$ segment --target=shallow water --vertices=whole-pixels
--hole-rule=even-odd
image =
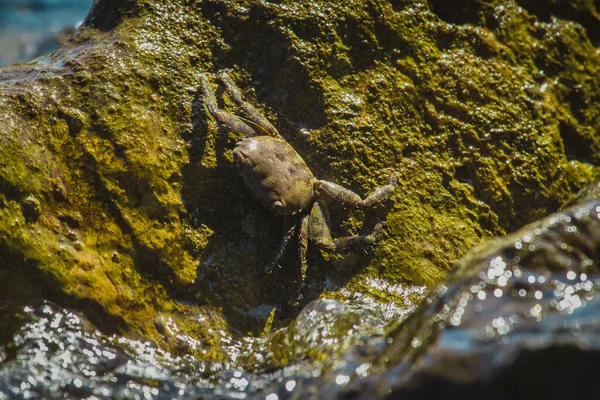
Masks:
[[[311,384],[313,379],[321,375],[325,365],[301,359],[284,368],[269,368],[270,351],[268,338],[227,338],[231,356],[240,362],[205,362],[190,356],[173,356],[149,343],[118,336],[107,336],[98,331],[83,317],[49,302],[34,306],[7,305],[19,309],[25,322],[7,345],[0,347],[0,398],[66,398],[191,399],[200,397],[206,399],[239,399],[253,397],[285,398],[298,393],[299,383]],[[331,300],[324,299],[307,306],[290,327],[277,333],[291,335],[301,348],[298,352],[312,348],[330,346],[333,354],[336,349],[344,349],[360,342],[365,338],[379,337],[382,333],[383,320],[371,312]],[[340,324],[355,332],[346,338],[346,344],[339,337]],[[237,365],[252,359],[258,368],[254,371],[242,369]],[[332,341],[339,341],[339,345],[331,346]]]
[[[92,4],[92,0],[0,0],[0,7],[0,64],[4,65],[26,61],[55,50],[76,28],[84,19]]]
[[[435,289],[408,318],[359,301],[355,304],[324,298],[309,303],[288,326],[270,334],[257,337],[222,337],[231,359],[221,362],[206,362],[188,355],[174,356],[148,343],[100,333],[81,316],[47,302],[36,306],[4,304],[3,313],[19,314],[22,324],[0,349],[0,398],[106,398],[161,399],[165,398],[242,399],[424,399],[595,398],[594,371],[600,359],[600,317],[598,253],[600,246],[600,201],[589,201],[527,227],[505,238],[489,242],[463,259],[447,282]],[[274,351],[287,353],[288,364],[281,366],[272,364]],[[320,357],[310,357],[317,350]]]

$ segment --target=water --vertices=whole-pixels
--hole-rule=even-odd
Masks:
[[[92,0],[0,0],[0,50],[0,65],[4,65],[31,60],[31,59],[55,50],[61,42],[67,39],[86,16],[92,4]]]
[[[117,398],[138,399],[243,399],[255,396],[284,399],[299,394],[295,388],[321,374],[322,364],[300,359],[283,368],[265,368],[269,363],[269,347],[271,338],[246,338],[242,341],[231,340],[232,351],[238,353],[239,358],[254,358],[262,364],[256,371],[245,370],[235,365],[224,362],[207,362],[188,355],[175,356],[155,347],[150,343],[117,336],[107,336],[98,331],[81,315],[48,302],[33,306],[4,305],[20,314],[24,323],[8,343],[0,348],[0,400],[7,398],[59,398],[82,399],[86,398],[107,399]],[[346,337],[347,344],[330,345],[331,340],[339,335],[340,324],[375,337],[382,322],[375,314],[331,300],[321,300],[308,306],[289,329],[282,330],[277,336],[290,334],[298,338],[298,345],[306,348],[294,350],[307,352],[323,348],[332,356],[339,350],[357,342],[358,338]]]
[[[308,304],[288,326],[265,336],[227,339],[230,361],[206,361],[187,355],[175,356],[144,342],[115,335],[107,336],[98,331],[80,315],[47,302],[34,306],[0,304],[0,315],[19,315],[14,332],[0,347],[0,399],[10,398],[255,399],[442,399],[596,398],[595,371],[600,359],[600,273],[598,255],[600,240],[600,200],[586,202],[540,221],[504,238],[490,241],[472,252],[460,262],[446,283],[434,290],[410,316],[386,315],[385,310],[323,298]],[[284,365],[273,364],[274,352],[286,355]]]

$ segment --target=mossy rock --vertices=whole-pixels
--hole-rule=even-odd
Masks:
[[[316,177],[336,182],[363,195],[387,181],[390,170],[400,179],[390,206],[363,215],[332,207],[334,235],[356,234],[378,218],[386,220],[379,246],[364,253],[330,257],[311,249],[308,299],[320,294],[350,300],[355,292],[381,303],[402,300],[369,284],[375,279],[397,284],[430,286],[442,280],[458,258],[483,239],[504,234],[556,210],[575,193],[598,179],[600,160],[599,54],[589,38],[597,39],[598,15],[590,1],[561,15],[528,1],[469,1],[466,15],[440,1],[219,1],[99,0],[75,35],[56,52],[31,62],[7,67],[0,71],[0,238],[2,301],[20,302],[41,296],[81,310],[106,331],[121,330],[179,348],[164,321],[175,321],[181,332],[203,339],[202,356],[218,360],[225,357],[219,341],[233,332],[261,332],[267,317],[254,311],[262,304],[282,305],[298,277],[296,259],[290,251],[280,270],[268,277],[261,274],[280,238],[282,224],[253,199],[232,165],[231,150],[239,136],[220,130],[204,108],[198,86],[200,74],[228,70],[250,101],[265,113],[304,158]]]

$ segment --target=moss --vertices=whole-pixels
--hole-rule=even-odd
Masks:
[[[324,282],[335,282],[328,294],[369,292],[382,304],[400,300],[369,285],[369,279],[429,286],[441,281],[457,259],[479,241],[513,230],[553,211],[582,188],[597,180],[600,156],[598,56],[586,30],[597,15],[590,1],[566,14],[547,15],[530,2],[469,1],[467,15],[438,2],[334,1],[212,1],[194,2],[128,1],[111,8],[108,0],[98,2],[82,28],[57,52],[32,62],[5,68],[0,77],[1,140],[0,153],[0,244],[11,255],[0,271],[5,278],[15,271],[22,282],[2,294],[10,301],[39,296],[77,304],[82,298],[94,301],[97,324],[116,316],[124,321],[119,327],[181,352],[181,345],[153,316],[171,317],[183,331],[204,341],[196,350],[206,358],[227,359],[219,341],[234,331],[262,332],[267,318],[253,316],[252,310],[264,303],[282,304],[300,276],[292,250],[272,277],[261,274],[281,235],[281,223],[254,201],[231,164],[231,151],[238,136],[225,133],[207,116],[197,88],[199,74],[227,69],[251,102],[266,114],[304,158],[318,178],[331,180],[364,195],[386,182],[391,171],[400,179],[391,204],[368,213],[353,213],[331,206],[334,236],[360,233],[379,219],[386,221],[380,244],[372,251],[340,257],[323,255],[311,248],[308,291],[303,302],[319,295]]]

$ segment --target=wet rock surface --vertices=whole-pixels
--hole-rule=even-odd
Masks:
[[[524,398],[595,397],[596,388],[589,383],[593,373],[588,369],[599,360],[600,342],[598,338],[600,303],[598,296],[600,285],[599,255],[600,237],[600,201],[590,200],[527,227],[504,238],[489,242],[469,253],[459,264],[447,283],[440,286],[427,298],[416,312],[387,335],[387,341],[377,356],[367,359],[369,373],[364,377],[353,375],[353,382],[342,389],[334,385],[319,390],[343,398],[378,398],[477,398],[486,397],[498,399]]]
[[[48,303],[17,310],[24,322],[16,334],[0,350],[0,394],[10,397],[81,398],[245,398],[289,399],[350,398],[378,399],[477,398],[511,399],[516,397],[559,398],[566,396],[594,398],[593,367],[600,357],[599,321],[600,303],[597,293],[600,286],[598,249],[600,245],[600,200],[590,200],[495,241],[491,241],[470,253],[460,261],[448,282],[436,288],[408,318],[387,318],[384,313],[325,299],[315,301],[304,308],[289,327],[258,337],[240,340],[223,336],[231,359],[226,362],[207,362],[189,355],[174,356],[148,343],[117,336],[107,337],[78,315]],[[186,338],[190,345],[202,344],[192,338]],[[16,305],[4,304],[4,313]]]
[[[267,337],[241,340],[223,336],[231,360],[221,362],[207,362],[189,355],[176,356],[157,348],[150,343],[118,336],[107,336],[97,331],[89,321],[72,311],[60,308],[48,302],[35,306],[3,305],[3,313],[19,313],[22,324],[15,335],[0,350],[0,396],[11,398],[87,398],[94,396],[101,399],[124,398],[179,398],[183,399],[206,398],[228,398],[235,399],[272,394],[274,386],[283,385],[285,393],[292,394],[297,381],[309,379],[318,374],[331,362],[327,357],[339,358],[350,347],[365,340],[369,337],[383,334],[383,315],[330,300],[322,300],[307,306],[289,328],[281,330]],[[277,368],[277,360],[284,356],[290,363],[283,368]],[[190,346],[202,344],[190,336],[187,340]],[[253,366],[244,370],[240,365]]]
[[[598,239],[597,202],[583,199],[596,194],[600,157],[599,60],[593,27],[598,14],[589,1],[564,13],[522,1],[470,1],[466,9],[440,2],[334,1],[323,2],[98,0],[82,26],[59,50],[33,62],[4,67],[0,72],[0,263],[2,326],[0,330],[0,394],[7,396],[69,397],[346,398],[405,398],[434,395],[474,397],[488,391],[504,398],[539,391],[537,375],[521,374],[547,366],[561,388],[576,384],[588,375],[570,373],[594,361]],[[398,176],[398,187],[390,204],[366,214],[330,205],[334,236],[356,235],[381,219],[384,223],[379,245],[351,255],[327,255],[310,248],[307,288],[295,309],[283,304],[300,276],[292,253],[270,277],[261,274],[281,234],[281,223],[253,199],[233,167],[231,150],[240,136],[220,129],[206,111],[197,85],[200,74],[227,70],[251,102],[264,112],[317,176],[365,194],[387,181],[390,170]],[[541,222],[485,244],[453,266],[471,247],[537,220]],[[548,218],[584,187],[590,187],[560,213]],[[233,101],[218,93],[229,110]],[[438,287],[425,297],[426,287]]]

